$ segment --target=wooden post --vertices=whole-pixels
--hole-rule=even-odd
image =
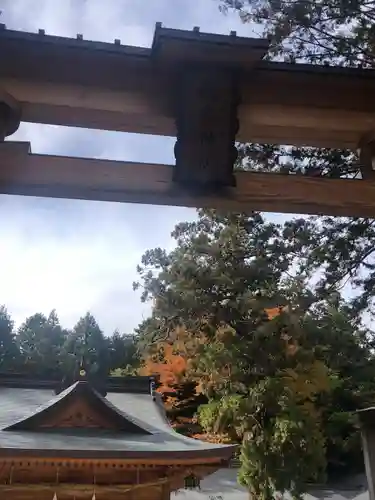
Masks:
[[[239,104],[235,73],[233,71],[217,69],[208,67],[193,69],[181,73],[177,87],[177,141],[175,147],[175,153],[176,163],[174,181],[194,189],[205,188],[211,190],[223,188],[236,185],[233,169],[237,156],[237,150],[235,146],[235,140],[238,129],[237,109]]]
[[[171,491],[169,482],[165,482],[161,487],[161,495],[160,500],[170,500]]]

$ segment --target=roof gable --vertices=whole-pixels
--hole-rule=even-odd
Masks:
[[[52,399],[45,405],[30,415],[3,429],[5,431],[49,431],[65,429],[73,429],[90,430],[94,429],[128,433],[131,434],[150,434],[150,432],[138,421],[118,409],[102,396],[85,381],[79,381]]]

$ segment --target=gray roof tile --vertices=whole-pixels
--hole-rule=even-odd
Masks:
[[[21,453],[25,450],[38,454],[56,451],[63,453],[75,454],[96,452],[96,456],[107,455],[112,453],[119,454],[125,458],[127,454],[145,454],[149,453],[166,454],[173,452],[179,454],[213,454],[227,458],[233,451],[235,447],[206,443],[180,435],[173,430],[168,423],[162,403],[158,394],[154,399],[150,394],[140,393],[107,393],[106,400],[109,406],[114,406],[117,412],[121,413],[130,420],[138,422],[152,434],[135,435],[124,432],[113,433],[106,431],[74,429],[64,430],[42,431],[3,430],[13,424],[43,410],[53,402],[60,401],[74,389],[70,388],[56,397],[53,391],[49,389],[0,388],[0,454]]]
[[[6,388],[0,387],[0,429],[6,427],[19,420],[26,417],[30,413],[35,411],[40,407],[48,403],[55,395],[53,389],[24,389]]]

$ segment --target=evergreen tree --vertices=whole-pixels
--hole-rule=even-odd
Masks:
[[[316,358],[314,347],[305,347],[302,320],[314,300],[302,286],[293,288],[286,274],[293,270],[289,253],[292,247],[283,239],[281,229],[278,225],[266,222],[260,215],[231,214],[226,215],[213,211],[200,211],[198,222],[178,224],[173,234],[178,246],[169,254],[159,249],[145,253],[139,271],[143,280],[135,286],[143,286],[143,300],[152,299],[154,304],[152,316],[143,326],[142,336],[145,343],[152,341],[157,353],[161,341],[175,342],[182,327],[188,332],[192,357],[190,368],[200,382],[200,389],[211,402],[200,411],[201,423],[209,431],[229,435],[230,439],[242,442],[242,479],[256,497],[269,499],[275,490],[284,491],[288,489],[298,496],[303,490],[304,481],[316,478],[324,468],[324,440],[320,427],[320,414],[315,402],[316,395],[330,390],[330,377],[324,363]],[[270,320],[267,311],[287,306],[291,307]],[[292,384],[295,379],[303,380],[299,388]]]
[[[13,330],[14,324],[5,306],[0,306],[0,372],[11,371],[17,371],[20,363],[20,354],[18,346],[15,340],[15,336]]]
[[[325,436],[328,473],[332,476],[336,476],[363,471],[363,453],[361,447],[360,433],[355,413],[358,409],[373,406],[375,397],[375,375],[374,340],[372,332],[362,326],[357,318],[353,320],[350,309],[343,303],[334,305],[325,303],[321,303],[312,309],[305,319],[304,326],[307,342],[316,346],[320,353],[321,357],[334,375],[334,383],[331,391],[320,398],[318,403],[321,411],[322,427]]]
[[[85,316],[81,317],[67,337],[62,350],[64,359],[64,371],[69,380],[77,379],[82,362],[89,375],[102,382],[106,378],[109,373],[110,368],[109,349],[109,343],[92,314],[87,312]]]
[[[139,357],[138,355],[136,337],[133,335],[121,334],[117,329],[108,340],[110,371],[115,372],[120,374],[132,372],[138,368],[139,364]]]
[[[271,40],[270,57],[278,57],[288,61],[308,62],[318,64],[329,64],[366,67],[372,67],[374,60],[374,18],[375,8],[372,2],[365,0],[276,0],[220,0],[220,4],[223,11],[230,9],[237,11],[244,22],[256,22],[263,30],[262,36]]]
[[[219,4],[224,12],[230,8],[237,12],[245,23],[256,23],[263,31],[260,35],[269,39],[271,43],[268,59],[367,68],[373,68],[375,60],[375,8],[373,3],[362,0],[316,0],[259,0],[221,0]],[[312,275],[321,274],[321,279],[317,285],[317,297],[324,297],[350,284],[355,295],[351,302],[353,315],[366,311],[374,312],[375,271],[374,262],[375,241],[374,220],[366,218],[342,218],[322,217],[297,220],[286,224],[284,236],[294,238],[295,234],[299,234],[301,263]],[[354,152],[346,150],[289,147],[274,145],[239,144],[241,166],[248,169],[278,171],[307,175],[343,178],[360,176],[358,158]]]
[[[61,376],[61,361],[60,353],[66,337],[66,333],[60,324],[56,313],[53,309],[47,318],[41,313],[37,313],[27,318],[17,331],[17,341],[19,345],[24,364],[23,369],[28,373],[42,377],[47,377],[57,378]]]
[[[159,248],[146,252],[138,269],[141,278],[134,288],[142,288],[142,300],[153,300],[152,314],[138,329],[140,350],[160,368],[150,370],[161,373],[170,389],[163,392],[172,399],[177,386],[190,381],[196,383],[196,392],[209,400],[198,410],[200,423],[209,437],[242,443],[242,460],[241,480],[256,497],[267,499],[277,490],[290,490],[296,498],[304,491],[306,481],[320,478],[327,462],[329,475],[363,470],[363,464],[355,412],[358,408],[367,406],[375,395],[375,370],[372,337],[338,293],[327,294],[324,301],[309,286],[309,273],[301,271],[295,258],[300,248],[301,234],[285,236],[285,227],[265,221],[259,214],[224,214],[214,211],[201,210],[197,222],[178,224],[173,233],[177,246],[172,252],[168,253]],[[167,344],[177,356],[183,354],[185,361],[183,379],[171,377],[171,365],[165,357]],[[173,416],[173,406],[169,410]]]

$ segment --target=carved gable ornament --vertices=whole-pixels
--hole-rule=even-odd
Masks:
[[[40,428],[50,429],[57,428],[74,428],[91,429],[118,430],[115,424],[108,418],[103,417],[96,409],[89,406],[86,401],[76,401],[72,404],[67,406],[64,411],[58,413],[58,414],[47,417],[44,422],[40,422]]]
[[[35,431],[67,429],[75,429],[88,430],[92,429],[103,430],[133,434],[151,434],[140,422],[136,421],[131,417],[120,411],[110,403],[86,382],[77,382],[54,398],[47,404],[32,414],[13,424],[5,429],[7,431]]]

